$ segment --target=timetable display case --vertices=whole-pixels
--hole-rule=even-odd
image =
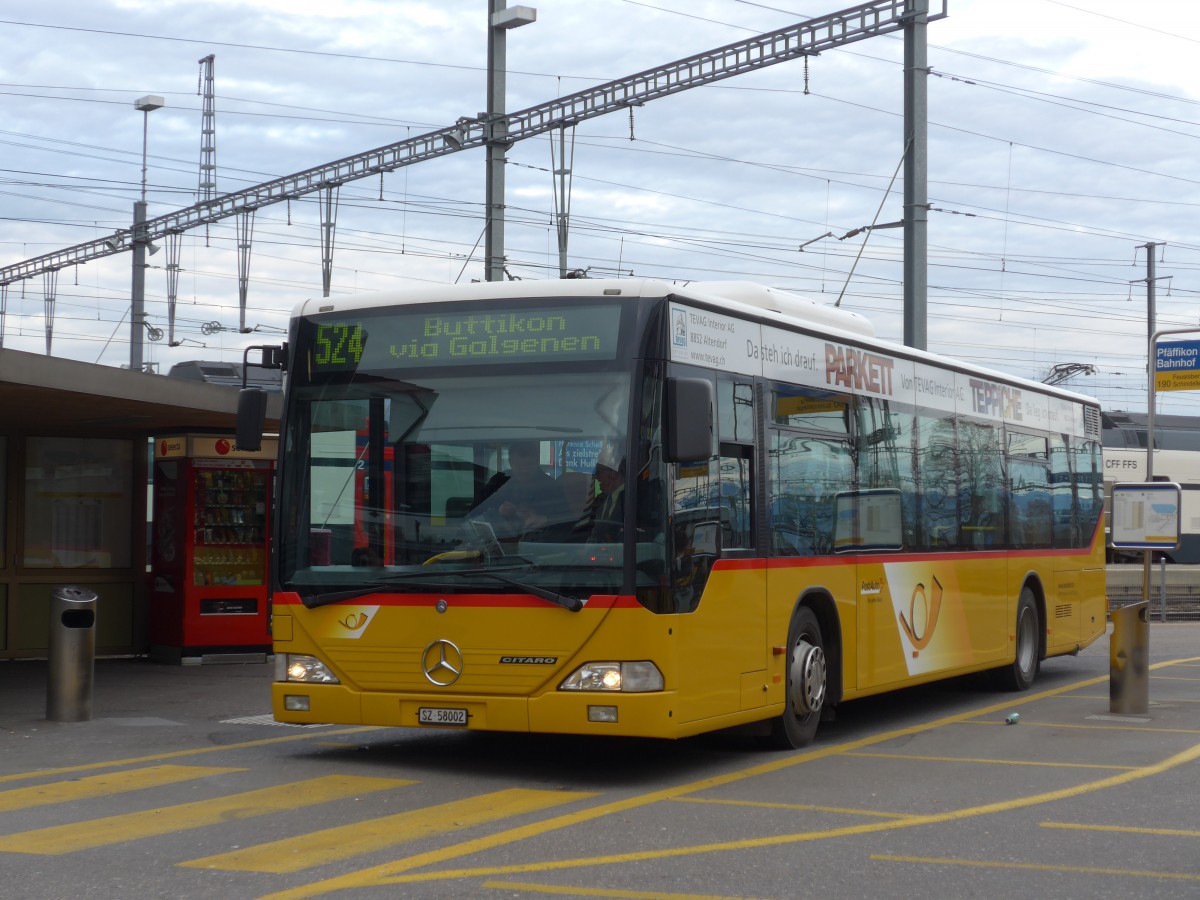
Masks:
[[[247,453],[234,450],[232,437],[180,436],[156,440],[154,461],[150,637],[151,655],[170,661],[188,661],[214,654],[266,653],[270,648],[267,594],[267,565],[274,448],[265,443],[262,452]]]

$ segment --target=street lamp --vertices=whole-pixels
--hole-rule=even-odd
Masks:
[[[158,95],[145,95],[134,102],[135,109],[143,112],[144,116],[140,199],[144,203],[146,198],[147,163],[148,117],[149,112],[165,107],[165,101],[163,97]]]
[[[165,106],[164,97],[157,95],[146,95],[134,101],[134,108],[143,112],[143,138],[140,198],[134,202],[133,214],[132,247],[131,329],[130,371],[144,371],[143,356],[143,339],[146,326],[144,313],[146,254],[148,242],[145,234],[148,126],[148,113]]]
[[[508,142],[505,104],[506,82],[506,34],[510,30],[536,21],[536,9],[526,6],[507,7],[506,0],[490,0],[489,7],[486,131],[486,153],[485,198],[486,210],[484,263],[486,281],[503,281],[505,257],[504,244],[504,213],[505,191],[504,172]]]

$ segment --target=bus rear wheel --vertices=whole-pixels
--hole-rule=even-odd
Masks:
[[[1040,646],[1041,624],[1033,590],[1027,586],[1022,589],[1017,609],[1015,635],[1015,659],[1012,664],[995,670],[996,683],[1001,689],[1014,692],[1027,690],[1034,682],[1040,667]]]
[[[773,722],[769,745],[779,749],[797,749],[810,745],[816,734],[826,696],[828,681],[827,665],[822,634],[818,620],[810,608],[802,606],[796,610],[789,630],[788,651],[786,667],[786,702],[783,714]]]

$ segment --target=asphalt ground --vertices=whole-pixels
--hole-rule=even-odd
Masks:
[[[48,671],[46,662],[0,662],[0,872],[0,897],[132,896],[179,897],[542,897],[745,898],[929,896],[956,897],[1200,897],[1200,623],[1149,624],[1148,706],[1144,714],[1114,714],[1109,690],[1111,637],[1103,637],[1077,657],[1050,660],[1031,692],[999,695],[965,678],[847,704],[807,751],[760,753],[739,736],[716,735],[675,743],[327,727],[291,728],[269,722],[270,662],[176,667],[132,659],[96,661],[91,719],[68,723],[47,720]],[[338,813],[332,818],[288,818],[287,810],[310,799]],[[454,832],[432,832],[433,810],[450,810]],[[320,844],[326,855],[288,868],[280,860],[311,851]],[[352,780],[326,797],[314,794],[331,776]],[[420,816],[420,837],[406,833],[402,816]],[[113,788],[123,776],[137,792]],[[129,799],[144,793],[169,802]]]

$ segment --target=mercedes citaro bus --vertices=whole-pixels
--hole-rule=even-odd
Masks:
[[[751,283],[578,280],[489,283],[309,300],[296,308],[286,345],[264,354],[286,368],[270,572],[275,660],[274,716],[284,722],[677,738],[735,726],[753,726],[778,747],[811,743],[822,716],[844,701],[957,675],[988,671],[1009,690],[1029,687],[1045,657],[1076,652],[1106,631],[1100,408],[1085,396],[877,339],[864,317]],[[264,406],[247,390],[238,442],[253,444]]]

